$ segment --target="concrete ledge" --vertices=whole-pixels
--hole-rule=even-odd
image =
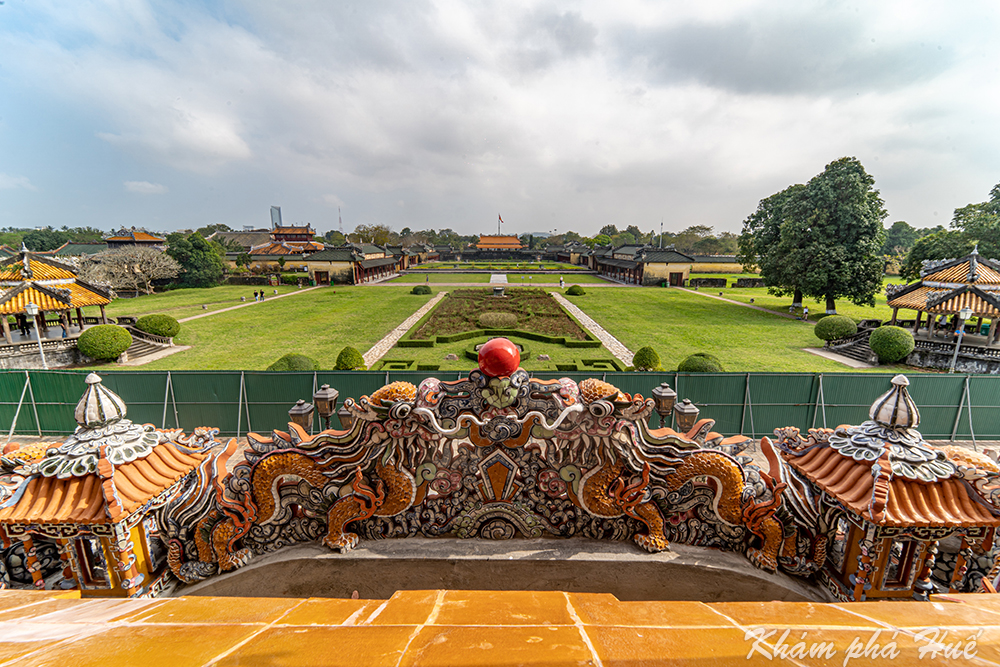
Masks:
[[[622,600],[771,601],[829,601],[825,592],[809,582],[780,573],[770,574],[754,568],[742,554],[676,544],[667,552],[649,555],[630,542],[612,542],[583,539],[543,539],[494,541],[447,538],[407,538],[363,542],[361,547],[342,555],[317,544],[300,545],[255,559],[243,568],[173,591],[175,595],[298,597],[350,597],[355,590],[361,598],[388,599],[398,590],[448,589],[560,591],[584,593],[609,593]]]

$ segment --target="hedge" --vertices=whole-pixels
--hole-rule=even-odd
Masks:
[[[822,340],[827,341],[837,340],[851,336],[857,333],[857,324],[849,317],[841,315],[830,315],[822,319],[815,325],[814,330],[816,337]]]
[[[93,326],[82,333],[77,342],[78,349],[86,356],[96,360],[115,360],[132,345],[132,337],[126,329],[117,325],[103,324]]]
[[[566,294],[572,296],[581,296],[586,294],[585,290],[579,285],[572,285],[566,290]]]
[[[725,371],[719,359],[713,355],[706,353],[695,353],[683,360],[678,367],[678,372],[704,372],[709,373]]]
[[[411,294],[422,295],[427,295],[431,294],[431,288],[427,285],[415,285],[411,290]]]
[[[883,326],[874,330],[869,339],[869,346],[878,357],[881,363],[895,363],[907,357],[914,348],[914,342],[913,335],[909,330],[894,326]]]
[[[632,364],[637,371],[654,371],[660,369],[661,361],[657,352],[653,348],[646,346],[637,351],[633,358]]]
[[[516,314],[507,312],[500,312],[488,311],[481,313],[478,317],[478,324],[485,329],[491,329],[498,328],[502,329],[513,328],[517,325],[518,319]]]
[[[168,315],[162,314],[151,314],[140,317],[136,322],[135,327],[144,332],[160,336],[171,338],[179,334],[181,328],[179,322],[174,318]]]
[[[345,347],[338,356],[336,364],[336,370],[365,370],[364,359],[359,351],[352,347]]]
[[[305,355],[298,353],[288,353],[277,360],[269,366],[266,370],[271,371],[312,371],[319,370],[319,365],[317,361]]]

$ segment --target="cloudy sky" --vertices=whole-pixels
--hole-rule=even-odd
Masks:
[[[361,2],[297,1],[191,2],[5,0],[0,12],[0,226],[140,226],[164,230],[213,224],[268,226],[270,205],[281,205],[286,222],[309,222],[321,232],[336,228],[339,205],[347,232],[357,224],[383,223],[393,228],[452,228],[462,233],[491,232],[502,213],[507,233],[575,230],[591,236],[604,224],[676,231],[695,223],[735,232],[760,199],[812,176],[837,157],[857,156],[876,180],[891,216],[921,227],[948,223],[954,208],[985,199],[1000,177],[1000,6],[997,2],[652,1],[578,2]]]

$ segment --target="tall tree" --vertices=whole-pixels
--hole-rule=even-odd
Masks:
[[[894,255],[900,250],[905,251],[912,247],[913,245],[921,236],[920,230],[914,228],[904,221],[895,221],[886,232],[886,239],[882,251],[884,255]]]
[[[599,233],[610,237],[614,237],[620,233],[616,226],[612,224],[607,224],[602,227]]]
[[[23,237],[23,242],[29,250],[38,251],[46,251],[56,249],[71,239],[71,235],[66,232],[54,230],[50,227],[34,230],[32,230],[26,233]]]
[[[189,287],[208,287],[216,285],[221,282],[224,271],[224,264],[222,259],[210,243],[197,233],[193,233],[186,237],[182,234],[176,233],[167,236],[168,248],[166,252],[178,262],[182,268],[181,279],[181,285]]]
[[[962,232],[954,230],[944,230],[929,235],[917,240],[907,254],[905,260],[900,268],[900,274],[906,281],[919,279],[923,261],[964,257],[971,252],[974,244]]]
[[[826,300],[826,313],[836,313],[835,299],[845,298],[858,305],[875,306],[875,295],[881,291],[885,263],[880,253],[886,237],[883,222],[887,214],[874,181],[857,159],[845,157],[830,163],[821,174],[815,176],[791,203],[791,212],[781,229],[782,244],[791,249],[787,259],[791,270],[799,275],[799,285],[804,295]]]
[[[757,268],[770,293],[778,295],[793,294],[793,306],[802,307],[802,292],[799,281],[800,276],[790,269],[786,256],[793,250],[787,244],[791,239],[782,240],[781,229],[788,216],[787,211],[806,188],[799,183],[761,200],[756,211],[744,221],[742,234],[738,238],[738,260],[749,270]]]
[[[176,278],[182,268],[172,257],[153,248],[140,246],[125,246],[116,249],[104,251],[93,256],[84,258],[79,264],[79,275],[82,280],[102,285],[107,285],[118,291],[128,291],[153,293],[153,281]]]

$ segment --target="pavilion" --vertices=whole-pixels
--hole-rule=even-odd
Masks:
[[[24,246],[16,256],[0,261],[0,320],[7,345],[31,340],[14,340],[17,334],[12,334],[8,320],[9,315],[26,315],[26,306],[31,302],[39,308],[34,321],[38,329],[40,339],[46,337],[47,328],[45,312],[58,312],[59,319],[65,321],[68,330],[72,323],[71,311],[75,311],[77,326],[81,332],[84,326],[83,308],[89,306],[100,306],[102,323],[108,323],[104,308],[111,300],[110,290],[79,281],[75,269],[48,256],[28,251]]]
[[[978,318],[975,334],[980,334],[984,318],[991,321],[984,343],[990,347],[1000,336],[997,325],[1000,320],[1000,261],[980,258],[975,247],[970,255],[957,259],[949,259],[925,262],[921,272],[921,280],[913,284],[902,286],[889,285],[886,290],[889,306],[893,308],[892,324],[896,326],[899,309],[911,309],[917,312],[912,328],[915,335],[920,334],[921,324],[925,324],[927,339],[933,339],[937,325],[936,318],[940,316],[956,316],[964,308],[970,309],[974,318]],[[926,322],[922,322],[924,313],[928,313]]]

